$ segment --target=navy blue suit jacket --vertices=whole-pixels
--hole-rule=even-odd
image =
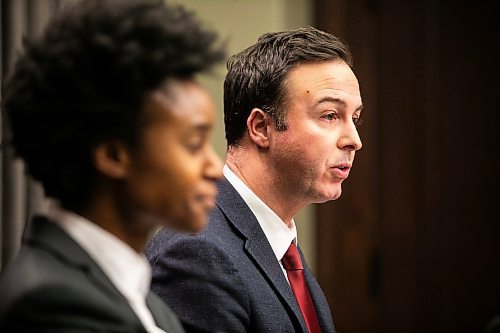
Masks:
[[[2,273],[0,281],[0,332],[39,333],[87,332],[146,333],[145,329],[126,299],[115,287],[102,270],[78,244],[58,226],[44,218],[35,218],[31,224],[31,229],[25,239],[19,255]],[[184,332],[179,321],[172,312],[157,296],[150,292],[146,299],[146,303],[159,327],[170,333],[180,333]]]
[[[207,228],[201,234],[189,235],[162,230],[149,243],[146,254],[153,267],[152,290],[168,303],[181,320],[187,332],[308,332],[305,323],[291,289],[267,239],[254,215],[241,197],[228,181],[224,179],[218,183],[218,191],[217,206],[210,215]],[[323,292],[302,257],[307,281],[323,332],[335,332],[330,310]]]

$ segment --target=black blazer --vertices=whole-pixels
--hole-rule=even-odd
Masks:
[[[58,226],[44,218],[35,218],[18,256],[3,273],[0,280],[0,332],[147,332],[124,297],[113,285],[103,272],[81,247]],[[154,294],[150,293],[147,297],[146,302],[158,326],[170,333],[184,332],[177,318]]]
[[[188,235],[162,230],[152,239],[146,251],[146,255],[152,264],[153,268],[152,290],[167,302],[179,317],[187,332],[308,332],[296,300],[270,245],[254,215],[241,197],[228,181],[224,179],[218,183],[219,194],[217,200],[217,206],[210,215],[208,226],[201,234]],[[330,310],[325,297],[302,257],[307,281],[323,332],[335,332],[334,326]]]

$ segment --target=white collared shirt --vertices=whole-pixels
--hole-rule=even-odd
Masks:
[[[56,223],[80,245],[102,270],[128,302],[135,313],[147,331],[151,333],[166,333],[157,326],[149,309],[146,304],[145,300],[150,288],[151,276],[151,268],[144,255],[139,254],[124,242],[115,236],[84,217],[63,209],[55,203],[51,203],[48,213],[49,218]]]
[[[224,176],[240,195],[255,216],[269,242],[285,276],[288,280],[286,272],[281,262],[281,260],[289,247],[292,241],[297,239],[297,232],[293,218],[289,228],[283,220],[256,195],[236,174],[232,172],[228,166],[224,164],[223,172]]]

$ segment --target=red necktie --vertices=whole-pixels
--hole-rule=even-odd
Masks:
[[[293,241],[282,259],[282,263],[287,273],[288,279],[295,297],[297,300],[302,314],[305,320],[309,333],[320,333],[321,331],[315,309],[306,284],[302,262],[296,246]]]

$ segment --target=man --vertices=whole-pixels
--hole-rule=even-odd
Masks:
[[[199,235],[187,236],[163,230],[149,244],[145,254],[153,265],[152,289],[170,305],[180,318],[188,332],[334,332],[334,326],[329,307],[322,291],[296,248],[297,238],[293,215],[306,205],[337,199],[341,193],[341,184],[348,177],[356,151],[362,147],[356,127],[359,123],[362,106],[358,82],[351,69],[351,57],[346,45],[330,34],[309,27],[291,31],[265,34],[253,45],[230,59],[224,86],[224,105],[226,136],[228,147],[224,178],[218,185],[219,192],[215,210],[210,214],[208,227]]]
[[[216,192],[215,181],[221,177],[221,165],[209,142],[209,135],[215,119],[212,101],[206,92],[194,79],[194,75],[209,68],[224,55],[214,44],[216,36],[202,28],[191,14],[179,7],[167,6],[160,0],[113,1],[91,0],[67,8],[52,21],[41,38],[27,46],[5,87],[3,110],[11,126],[12,143],[18,155],[24,159],[28,172],[43,184],[46,194],[55,200],[47,216],[34,218],[17,259],[3,272],[0,283],[0,332],[184,332],[178,319],[149,289],[151,270],[142,252],[153,231],[161,225],[192,232],[205,227],[208,210],[213,208]]]

